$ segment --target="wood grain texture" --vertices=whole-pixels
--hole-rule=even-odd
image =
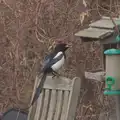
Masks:
[[[48,76],[46,79],[44,87],[46,89],[50,89],[63,90],[71,90],[72,88],[72,81],[70,79],[63,77],[55,77],[53,80],[51,76]]]
[[[111,35],[113,32],[113,30],[104,29],[96,28],[89,27],[89,28],[82,30],[76,33],[75,36],[83,37],[87,38],[91,38],[102,39],[106,37]]]
[[[72,80],[69,79],[64,77],[60,77],[58,78],[52,79],[52,76],[48,76],[45,82],[45,84],[42,92],[36,103],[30,108],[29,119],[27,120],[74,120],[70,118],[76,117],[75,116],[77,101],[80,91],[80,86],[81,80],[79,78],[75,78]],[[35,86],[34,88],[37,87],[37,86],[39,79],[36,79]],[[34,89],[33,94],[35,90],[36,89]],[[34,109],[34,113],[33,111]]]
[[[38,120],[46,120],[48,114],[49,102],[49,90],[45,90],[45,94],[43,102],[42,101],[43,106],[41,111],[42,113],[41,118]],[[39,112],[39,114],[40,114],[40,113]],[[35,120],[36,120],[36,119],[35,118]]]
[[[50,104],[48,114],[47,120],[53,120],[54,115],[56,106],[57,94],[56,90],[52,90],[51,93]]]
[[[42,99],[44,99],[43,92],[42,92],[39,97],[36,104],[36,111],[34,116],[34,120],[39,120],[39,119],[41,116],[42,109],[41,111],[42,107],[43,102],[42,104]]]
[[[103,18],[99,20],[90,24],[89,26],[92,27],[104,28],[109,29],[113,29],[115,27],[113,23],[111,22],[113,21],[108,18]],[[120,24],[120,19],[114,19],[114,20],[117,25]]]
[[[30,120],[34,119],[33,115],[35,114],[37,103],[36,103],[31,107],[30,107],[28,115],[28,120]],[[31,103],[35,93],[39,80],[40,81],[38,77],[37,75],[35,81],[32,95],[31,100],[31,102],[29,103]]]
[[[93,72],[95,73],[91,72],[85,72],[85,78],[87,79],[99,81],[103,81],[105,77],[105,72],[103,71],[101,72]]]
[[[65,120],[68,107],[69,95],[69,91],[65,91],[64,93],[63,100],[63,104],[62,108],[61,119],[59,120]]]
[[[61,115],[62,106],[63,104],[62,105],[63,96],[63,92],[62,91],[58,91],[57,101],[56,106],[55,115],[54,116],[54,120],[59,120]]]
[[[70,94],[70,97],[68,103],[68,107],[65,120],[74,120],[75,116],[76,109],[79,95],[80,95],[80,91],[81,83],[81,79],[76,77],[77,78],[74,78],[73,82],[74,80],[73,84],[73,88]]]

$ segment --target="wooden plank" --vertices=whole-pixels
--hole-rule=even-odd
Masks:
[[[49,86],[49,84],[45,84],[44,87],[46,89],[61,90],[71,90],[72,88],[72,86],[66,85],[61,85],[63,84],[59,85],[61,84],[56,84],[56,86],[51,83]]]
[[[38,103],[36,103],[32,106],[31,106],[30,110],[29,108],[28,120],[33,120],[33,117],[35,116],[33,116],[36,110],[36,104]],[[39,79],[37,75],[35,81],[32,95],[31,100],[31,102],[29,103],[31,103],[35,93],[37,85],[38,85]]]
[[[73,79],[73,89],[70,94],[70,98],[68,102],[68,110],[66,114],[66,116],[67,116],[65,120],[74,120],[76,111],[77,104],[79,95],[80,95],[80,91],[81,83],[81,79],[76,77],[76,78]]]
[[[56,95],[56,90],[52,90],[51,94],[50,103],[48,114],[47,120],[53,120],[55,110],[56,104],[56,100],[57,96],[56,98],[57,93]]]
[[[61,119],[59,120],[65,120],[68,107],[69,95],[70,92],[68,91],[64,91],[63,106],[62,109]]]
[[[113,29],[115,27],[111,20],[109,19],[105,19],[103,18],[99,20],[90,24],[89,26],[91,27],[104,28],[109,29]],[[120,19],[116,19],[118,20],[115,20],[115,22],[118,26],[120,23]]]
[[[36,112],[34,115],[34,120],[39,120],[39,117],[41,116],[40,112],[41,114],[42,103],[43,105],[42,100],[44,96],[43,97],[43,92],[42,92],[39,97],[37,101]]]
[[[63,97],[62,98],[63,92],[62,91],[58,91],[57,101],[56,106],[55,115],[54,116],[54,120],[59,120],[60,119],[62,107],[62,103]]]
[[[36,111],[37,103],[36,101],[35,104],[30,108],[30,112],[29,112],[27,120],[34,120],[34,116]]]
[[[44,104],[42,108],[42,113],[41,118],[38,119],[40,120],[46,120],[48,112],[49,104],[49,90],[46,89],[45,91]],[[36,120],[36,119],[35,118],[35,120]]]
[[[105,66],[104,61],[104,48],[102,44],[101,49],[101,61],[100,59],[101,65],[103,70],[105,70],[105,68],[104,64]]]
[[[102,16],[101,19],[104,19],[111,20],[110,17],[104,16]],[[114,18],[111,19],[115,20],[120,20],[120,18],[114,17]]]
[[[88,79],[99,81],[100,81],[104,80],[105,74],[105,72],[103,71],[101,72],[94,72],[96,73],[89,72],[85,72],[85,78]]]
[[[90,38],[98,39],[102,39],[109,36],[113,33],[113,30],[109,30],[96,28],[90,28],[92,27],[88,28],[78,32],[78,33],[75,34],[75,36],[83,37]]]
[[[103,44],[113,44],[118,42],[115,40],[117,35],[118,34],[114,32],[111,36],[104,39],[105,40],[100,40],[100,43]]]
[[[72,88],[72,84],[71,80],[64,77],[58,77],[60,78],[57,77],[53,79],[52,80],[52,76],[48,76],[46,79],[44,86],[45,89],[50,89],[63,90],[71,90]]]
[[[79,94],[78,94],[80,90],[80,79],[76,78],[72,79],[74,80],[67,79],[63,77],[52,79],[52,76],[48,76],[46,80],[45,85],[48,84],[50,84],[51,88],[53,88],[52,90],[44,87],[44,89],[37,101],[35,112],[29,120],[73,120],[74,116],[75,118],[75,113],[77,102],[77,101]],[[67,90],[64,91],[64,89],[58,90],[57,87],[61,87],[59,86],[62,85],[65,84],[64,88],[65,87],[69,85],[70,86],[69,90],[65,91]],[[53,86],[57,85],[56,89],[55,91],[54,89],[55,87]],[[37,87],[36,83],[35,85],[35,86]],[[33,111],[33,106],[32,109]],[[31,113],[32,115],[32,110]],[[33,117],[34,115],[34,119]]]

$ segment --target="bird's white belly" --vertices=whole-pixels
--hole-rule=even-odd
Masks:
[[[56,63],[54,65],[53,64],[51,68],[55,71],[57,71],[61,68],[65,61],[64,55],[61,60],[60,60]]]

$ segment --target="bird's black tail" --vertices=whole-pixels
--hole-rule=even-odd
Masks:
[[[39,84],[37,88],[34,96],[32,102],[30,106],[32,106],[39,97],[40,93],[41,93],[46,79],[47,75],[47,73],[43,73],[43,75]]]
[[[46,79],[47,75],[47,73],[43,73],[41,80],[37,88],[36,87],[36,92],[35,93],[31,104],[29,104],[31,105],[27,107],[22,109],[19,109],[19,111],[27,111],[35,102],[39,97],[40,93],[41,93]]]

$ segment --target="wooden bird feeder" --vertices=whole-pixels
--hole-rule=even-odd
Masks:
[[[116,18],[102,17],[101,19],[97,21],[90,24],[89,27],[89,28],[82,30],[75,34],[76,38],[82,41],[83,42],[99,41],[101,45],[102,49],[102,62],[103,72],[104,70],[106,75],[102,78],[105,78],[105,82],[106,86],[104,93],[106,95],[113,95],[115,96],[116,106],[116,112],[117,120],[120,120],[120,84],[120,72],[119,74],[120,68],[120,63],[119,65],[120,57],[120,30],[119,32],[120,24],[120,18]]]
[[[102,49],[104,51],[111,48],[115,48],[117,47],[117,43],[115,39],[116,39],[117,33],[116,31],[115,33],[115,26],[112,22],[112,20],[108,17],[103,17],[99,20],[94,22],[89,25],[89,28],[85,29],[84,29],[80,31],[75,34],[77,40],[81,40],[81,42],[86,42],[99,41],[101,45]],[[105,57],[104,52],[103,52],[102,53],[102,62],[103,70],[105,70]],[[120,22],[120,17],[119,19],[117,18],[113,18],[114,21],[119,28]]]

